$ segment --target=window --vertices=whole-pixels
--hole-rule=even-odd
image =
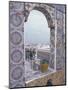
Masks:
[[[54,71],[52,70],[51,70],[49,66],[50,54],[50,28],[48,27],[48,23],[46,18],[44,14],[41,12],[37,10],[32,10],[29,15],[27,22],[25,22],[24,27],[24,35],[25,51],[25,72],[26,82],[31,81],[29,80],[35,79],[41,76],[46,75]]]

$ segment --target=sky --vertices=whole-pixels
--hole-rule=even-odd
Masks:
[[[50,44],[50,28],[48,26],[47,20],[43,13],[41,13],[41,12],[36,10],[32,10],[30,13],[27,21],[24,25],[24,32],[25,40],[25,44],[48,44],[46,45]]]

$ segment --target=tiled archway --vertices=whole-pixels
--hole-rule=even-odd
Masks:
[[[50,56],[49,65],[52,69],[56,70],[56,66],[55,65],[56,61],[55,56],[56,52],[55,54],[56,44],[55,36],[56,38],[55,33],[55,19],[54,21],[55,17],[55,13],[54,16],[54,18],[52,18],[52,16],[49,10],[48,11],[48,7],[47,9],[45,4],[45,8],[43,5],[39,4],[25,3],[25,9],[24,7],[25,11],[25,22],[27,22],[30,11],[35,10],[37,10],[41,12],[45,15],[46,18],[48,23],[48,27],[50,28],[50,46],[52,54],[51,52]],[[53,13],[54,13],[54,12],[53,11]]]
[[[51,55],[50,60],[49,64],[50,62],[50,67],[56,70],[63,69],[65,61],[65,47],[64,49],[65,45],[64,36],[63,30],[65,29],[65,13],[64,9],[62,10],[59,6],[55,5],[44,4],[40,3],[31,3],[19,2],[15,2],[11,1],[9,4],[9,41],[10,39],[9,44],[9,87],[12,88],[25,87],[25,78],[24,71],[25,73],[24,62],[24,22],[26,22],[28,18],[28,16],[31,10],[35,9],[40,11],[44,14],[47,19],[48,23],[48,27],[49,26],[51,30],[50,31],[50,35],[51,37],[50,36],[51,43],[50,48],[51,46]],[[63,5],[60,7],[64,6],[65,9],[65,6]]]

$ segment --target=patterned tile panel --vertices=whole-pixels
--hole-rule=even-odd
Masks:
[[[25,83],[24,74],[25,73],[24,68],[24,51],[22,47],[22,46],[24,43],[24,27],[23,29],[24,25],[24,13],[23,15],[24,8],[24,4],[23,3],[15,2],[10,2],[9,5],[9,11],[10,9],[9,14],[9,41],[10,39],[9,44],[9,48],[10,52],[9,53],[10,55],[9,60],[10,58],[9,65],[9,86],[10,88],[25,87]]]

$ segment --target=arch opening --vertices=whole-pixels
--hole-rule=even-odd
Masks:
[[[42,7],[36,7],[36,6],[31,10],[34,11],[32,10],[40,11],[43,15],[44,13],[45,18],[47,19],[48,25],[51,29],[54,28],[53,21],[48,11]],[[27,22],[29,14],[31,11],[27,10],[25,10],[25,22]]]
[[[25,49],[25,71],[26,81],[30,80],[31,78],[35,78],[35,76],[36,72],[39,76],[44,74],[45,72],[45,75],[47,70],[47,73],[50,73],[51,71],[49,63],[50,57],[50,30],[49,25],[47,19],[47,18],[40,10],[36,10],[36,7],[35,9],[31,11],[28,17],[27,23],[26,21],[24,24],[24,41],[25,47],[24,45]],[[30,78],[27,78],[28,77]]]
[[[44,14],[45,18],[47,19],[48,25],[50,28],[53,28],[53,22],[50,15],[47,10],[42,7],[34,7],[34,10],[37,10]]]

